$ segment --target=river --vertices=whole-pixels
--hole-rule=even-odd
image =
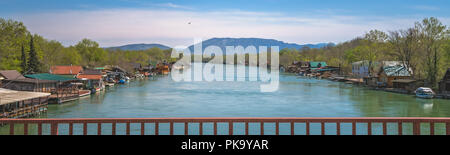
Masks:
[[[268,93],[260,92],[259,86],[262,82],[174,82],[170,76],[159,76],[146,79],[133,81],[124,85],[117,85],[102,92],[67,103],[60,105],[49,105],[48,112],[40,117],[47,118],[140,118],[163,117],[450,117],[450,101],[439,99],[419,99],[413,96],[373,90],[358,86],[333,81],[302,78],[292,74],[280,73],[279,91]]]

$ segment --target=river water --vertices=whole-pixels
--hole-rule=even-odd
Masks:
[[[140,80],[133,81],[124,85],[118,85],[103,92],[61,105],[50,105],[47,113],[40,117],[49,118],[141,118],[164,117],[450,117],[450,100],[433,99],[429,100],[415,98],[414,96],[373,90],[358,86],[333,81],[302,78],[291,74],[281,73],[278,92],[262,93],[259,88],[261,82],[174,82],[170,76],[161,76]]]
[[[373,90],[358,86],[333,81],[301,78],[294,75],[281,73],[278,91],[266,93],[260,91],[261,82],[174,82],[170,76],[160,76],[131,82],[125,85],[119,85],[100,93],[61,105],[50,105],[46,117],[51,118],[131,118],[154,117],[450,117],[450,101],[438,99],[419,99],[414,96]]]

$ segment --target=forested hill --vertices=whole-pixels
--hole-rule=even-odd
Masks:
[[[115,50],[132,51],[137,51],[150,49],[156,47],[157,47],[163,50],[170,49],[171,47],[160,44],[130,44],[121,46],[113,47],[109,47],[105,49],[111,50]]]
[[[299,50],[305,47],[312,48],[321,48],[330,45],[334,46],[334,44],[333,43],[329,43],[309,44],[301,45],[293,43],[285,43],[285,42],[272,39],[252,38],[211,38],[213,39],[206,40],[202,42],[202,45],[203,51],[206,47],[211,46],[217,46],[221,48],[224,53],[226,50],[226,46],[242,46],[245,48],[249,46],[254,46],[257,48],[260,46],[279,46],[280,51],[281,50],[286,48]],[[189,47],[190,51],[194,51],[194,45],[193,45]]]

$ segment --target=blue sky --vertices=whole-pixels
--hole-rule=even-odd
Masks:
[[[23,21],[32,32],[40,34],[47,38],[60,41],[65,45],[72,45],[83,38],[89,38],[97,41],[103,46],[109,46],[133,43],[160,43],[172,46],[192,44],[194,38],[207,39],[213,37],[256,37],[271,38],[299,44],[308,43],[331,42],[337,43],[352,39],[372,29],[378,29],[386,31],[411,27],[415,22],[427,17],[438,17],[443,23],[448,25],[450,21],[450,0],[376,0],[371,1],[351,0],[323,0],[317,1],[295,0],[250,0],[246,1],[228,0],[174,0],[170,1],[162,0],[27,0],[0,0],[0,17]]]

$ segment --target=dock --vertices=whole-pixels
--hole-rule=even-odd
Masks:
[[[51,94],[49,93],[34,92],[24,91],[18,91],[0,88],[0,118],[22,118],[33,117],[47,111],[48,99]]]

